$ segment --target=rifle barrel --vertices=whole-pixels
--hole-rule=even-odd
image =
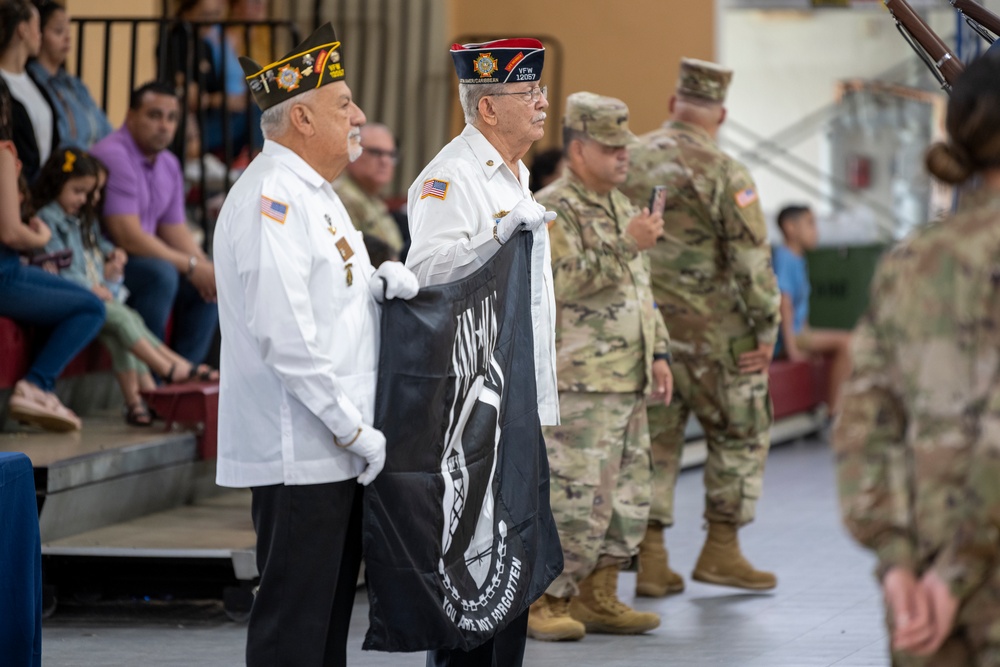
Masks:
[[[913,9],[906,0],[884,0],[885,5],[899,25],[909,33],[913,39],[924,51],[929,58],[928,65],[933,67],[943,78],[950,87],[964,70],[964,66],[940,38]]]
[[[996,35],[1000,36],[1000,17],[993,12],[974,0],[950,0],[953,7],[967,18],[981,25]]]

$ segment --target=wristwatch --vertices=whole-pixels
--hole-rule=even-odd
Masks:
[[[669,353],[653,353],[653,361],[665,360],[669,364],[667,365],[672,365],[672,355]]]
[[[196,255],[191,255],[188,261],[188,268],[186,273],[186,277],[190,278],[198,264],[198,259]]]

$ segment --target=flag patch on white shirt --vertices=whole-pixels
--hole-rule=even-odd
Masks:
[[[261,213],[266,216],[282,224],[285,223],[288,211],[288,205],[284,203],[273,200],[265,196],[261,196]]]
[[[449,182],[436,179],[428,179],[423,184],[420,197],[422,199],[429,197],[434,197],[444,201],[446,198]]]

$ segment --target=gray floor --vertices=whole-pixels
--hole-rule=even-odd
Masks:
[[[638,600],[637,607],[662,613],[663,626],[649,635],[637,637],[590,636],[575,644],[551,644],[529,641],[524,664],[535,666],[644,665],[798,667],[824,666],[881,667],[887,664],[879,595],[871,576],[872,560],[849,541],[838,522],[831,455],[821,441],[776,447],[771,456],[758,521],[742,533],[743,548],[756,564],[772,568],[779,574],[779,587],[774,594],[760,595],[691,583],[684,595],[661,601]],[[158,604],[128,608],[98,606],[63,610],[45,624],[42,663],[47,666],[107,665],[219,666],[241,664],[246,628],[227,621],[215,604]],[[683,473],[678,490],[678,526],[667,535],[675,567],[689,573],[701,544],[701,474],[695,470]],[[423,656],[363,653],[360,648],[367,620],[367,602],[359,595],[352,625],[351,664],[361,666],[423,666]],[[620,597],[631,602],[635,575],[621,575]]]

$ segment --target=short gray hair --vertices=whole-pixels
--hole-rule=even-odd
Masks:
[[[479,103],[483,97],[499,94],[504,91],[504,84],[459,84],[459,96],[466,123],[473,126],[480,115],[478,109]]]
[[[292,107],[297,103],[306,102],[307,96],[312,96],[317,90],[313,89],[283,101],[263,111],[261,115],[260,128],[265,139],[273,139],[282,135],[289,129],[289,115]]]

